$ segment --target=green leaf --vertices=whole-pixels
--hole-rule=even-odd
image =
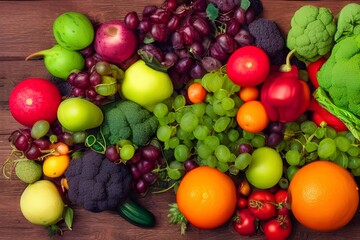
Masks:
[[[64,216],[63,216],[65,223],[69,230],[72,230],[73,219],[74,213],[73,209],[67,206],[66,208],[65,206]]]
[[[219,11],[217,7],[212,3],[211,3],[207,5],[206,11],[207,15],[212,22],[214,22],[217,18],[219,14]]]
[[[250,0],[241,0],[241,4],[240,7],[245,10],[246,10],[250,7],[251,3]]]

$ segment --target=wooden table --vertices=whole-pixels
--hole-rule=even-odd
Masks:
[[[141,12],[144,6],[148,4],[149,0],[123,0],[117,1],[109,0],[97,1],[93,0],[69,1],[43,0],[39,1],[0,1],[0,143],[0,163],[4,161],[10,152],[10,148],[7,141],[10,132],[21,127],[12,117],[9,111],[8,102],[9,95],[14,86],[22,80],[29,77],[49,77],[42,61],[24,61],[25,57],[33,52],[51,47],[55,42],[52,36],[52,22],[61,13],[67,11],[77,11],[85,13],[92,18],[101,22],[112,19],[122,19],[128,11],[134,10]],[[75,214],[73,231],[64,233],[63,237],[54,237],[54,239],[72,239],[76,240],[105,239],[222,239],[240,239],[239,235],[235,233],[229,223],[218,229],[208,231],[196,229],[190,225],[185,236],[181,236],[178,226],[171,225],[167,222],[168,204],[175,201],[175,195],[171,192],[149,196],[139,201],[154,213],[157,219],[156,227],[149,229],[141,229],[130,224],[114,213],[109,212],[93,213],[75,207]],[[48,239],[46,230],[42,227],[30,224],[22,215],[19,208],[19,202],[20,196],[26,185],[15,178],[7,180],[0,175],[0,239],[30,239],[35,240]],[[351,1],[326,0],[322,1],[306,1],[263,0],[264,10],[263,17],[275,20],[284,33],[289,29],[289,21],[296,9],[305,4],[312,4],[329,8],[335,13]],[[295,225],[291,239],[360,239],[360,213],[349,225],[340,230],[330,233],[322,233],[309,230],[299,225]],[[151,0],[152,4],[160,5],[163,0]],[[247,239],[264,239],[260,234]]]

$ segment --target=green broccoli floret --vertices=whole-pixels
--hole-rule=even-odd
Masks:
[[[296,11],[291,20],[291,27],[287,36],[287,47],[291,50],[295,49],[296,53],[295,54],[300,60],[313,62],[319,59],[330,51],[334,44],[334,35],[336,31],[336,26],[332,12],[328,8],[320,7],[320,8],[310,5],[305,5]]]
[[[344,38],[348,37],[348,36],[360,34],[360,4],[354,3],[350,3],[343,7],[337,17],[337,31],[335,34],[334,39],[337,43],[338,42]]]
[[[335,44],[329,58],[321,68],[317,75],[319,86],[325,90],[334,104],[338,107],[349,111],[359,117],[360,115],[360,62],[360,34],[345,38],[336,44]]]
[[[120,140],[130,140],[134,144],[140,146],[146,145],[154,134],[158,126],[158,121],[155,115],[135,102],[128,100],[120,100],[104,105],[102,108],[104,115],[104,120],[100,128],[101,132],[103,135],[108,145],[116,144]]]

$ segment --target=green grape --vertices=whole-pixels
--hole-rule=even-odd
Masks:
[[[163,126],[159,126],[156,133],[157,138],[161,141],[164,142],[168,141],[172,135],[172,128],[168,125],[161,125]]]
[[[213,124],[214,124],[213,120],[210,116],[206,115],[202,117],[201,122],[203,125],[207,126],[208,129],[211,130],[213,129]]]
[[[292,165],[288,167],[286,173],[287,179],[291,182],[292,179],[295,174],[299,169],[299,167],[294,165]]]
[[[344,136],[336,136],[334,139],[336,146],[339,150],[343,152],[347,152],[351,146],[351,143],[349,139]]]
[[[233,99],[229,97],[225,97],[227,98],[223,98],[221,102],[222,106],[224,110],[228,111],[234,108],[235,107],[235,103]]]
[[[214,72],[216,71],[207,73],[202,77],[201,82],[201,83],[205,89],[209,92],[217,92],[222,86],[224,81],[224,77],[218,72]]]
[[[232,164],[232,165],[229,166],[229,171],[228,169],[229,173],[230,174],[234,176],[238,175],[240,171],[239,169],[235,167],[236,166]]]
[[[346,153],[342,152],[338,152],[340,153],[335,157],[334,162],[340,166],[342,166],[344,168],[348,168],[349,159]]]
[[[213,150],[209,148],[209,146],[205,144],[201,144],[196,148],[196,152],[199,157],[203,159],[206,159],[213,154]]]
[[[295,150],[290,150],[286,152],[285,156],[286,162],[290,165],[298,166],[300,163],[300,159],[301,157],[299,152]]]
[[[300,128],[303,133],[311,135],[312,134],[318,129],[318,126],[313,121],[307,120],[305,121],[300,124]]]
[[[354,157],[350,156],[349,159],[348,164],[348,168],[351,169],[359,168],[360,166],[360,158],[358,157]]]
[[[217,165],[218,160],[217,159],[214,155],[209,156],[206,160],[206,164],[207,166],[215,168]]]
[[[319,139],[321,139],[325,137],[326,129],[324,128],[317,128],[315,132],[315,137]]]
[[[192,149],[194,146],[194,142],[191,140],[189,139],[185,139],[187,140],[183,140],[182,143],[183,144],[189,148],[190,149]]]
[[[176,135],[179,139],[180,140],[184,141],[185,140],[193,140],[194,138],[194,136],[192,132],[187,132],[180,128],[178,129],[177,130]]]
[[[231,120],[229,117],[225,116],[223,117],[221,117],[215,121],[214,125],[213,129],[214,127],[215,132],[221,132],[225,131],[227,127],[228,127]]]
[[[195,103],[197,104],[192,104],[191,106],[191,110],[197,117],[201,117],[205,114],[206,110],[206,104],[204,103]]]
[[[168,113],[169,112],[168,108],[166,104],[161,102],[162,103],[158,103],[154,106],[153,113],[158,119],[164,118]]]
[[[121,159],[127,161],[129,160],[134,156],[135,152],[135,147],[131,144],[127,144],[123,146],[120,149],[119,154]]]
[[[264,136],[261,134],[255,134],[253,138],[251,140],[251,144],[254,148],[258,148],[262,147],[266,145],[266,141],[265,136]]]
[[[185,113],[186,113],[187,109],[183,108],[184,109],[179,109],[179,110],[175,112],[175,121],[178,123],[180,123],[182,118]]]
[[[352,176],[353,175],[356,177],[360,176],[360,167],[353,169],[351,169]]]
[[[347,131],[343,133],[347,133],[345,135],[345,137],[349,139],[349,140],[353,145],[356,141],[356,138],[354,136],[350,131]]]
[[[205,102],[209,104],[212,104],[215,98],[214,98],[213,94],[212,94],[208,92],[205,98]]]
[[[176,120],[176,113],[174,112],[168,112],[168,113],[166,117],[166,118],[168,122],[168,124],[174,123]]]
[[[359,155],[360,153],[360,148],[355,146],[351,146],[348,150],[347,153],[351,156],[355,157]]]
[[[85,142],[86,138],[88,135],[86,131],[76,131],[78,132],[74,132],[72,135],[72,137],[74,144],[83,143]]]
[[[238,140],[240,136],[240,134],[238,130],[233,128],[229,130],[227,134],[228,135],[228,139],[232,142],[234,142]]]
[[[240,170],[244,170],[248,167],[252,160],[252,155],[249,153],[240,153],[236,158],[234,164],[236,168]]]
[[[289,180],[287,178],[283,177],[281,177],[278,183],[279,187],[283,189],[288,189],[289,184]]]
[[[228,145],[230,144],[230,140],[228,139],[228,135],[224,132],[220,132],[219,134],[218,132],[216,136],[219,138],[220,142],[220,144],[224,145]]]
[[[313,151],[315,152],[311,152],[306,158],[306,161],[305,160],[303,157],[300,161],[300,164],[298,165],[303,166],[305,163],[306,162],[310,162],[318,159],[319,157],[317,153],[317,151]]]
[[[228,94],[229,94],[227,90],[223,89],[219,89],[218,91],[214,92],[214,97],[219,100],[223,100],[223,99],[227,98]]]
[[[213,105],[208,104],[205,109],[206,113],[211,119],[215,120],[219,118],[219,117],[215,112],[213,106]]]
[[[178,180],[182,177],[182,173],[179,169],[167,168],[167,174],[170,179],[174,180]]]
[[[175,137],[171,137],[167,142],[168,147],[172,149],[173,149],[180,144],[180,141],[178,137],[174,136]]]
[[[236,84],[232,81],[230,79],[228,76],[229,75],[224,75],[224,80],[222,88],[228,90],[231,95],[238,92],[240,90],[240,86]]]
[[[189,147],[183,144],[179,144],[179,145],[175,147],[174,152],[174,156],[176,160],[180,162],[184,162],[186,160],[190,157],[190,151]]]
[[[230,159],[231,152],[227,146],[225,145],[219,144],[221,145],[217,146],[214,152],[215,155],[217,159],[221,162],[228,162]]]
[[[220,100],[215,100],[217,101],[214,101],[213,105],[212,105],[214,113],[219,116],[225,116],[226,114],[226,110],[223,108]]]
[[[219,171],[223,172],[227,172],[229,170],[229,166],[228,164],[224,162],[218,161],[216,167]]]
[[[336,145],[333,139],[329,138],[325,138],[321,140],[318,146],[318,150],[317,151],[319,158],[326,160],[334,154],[336,153]]]
[[[254,138],[255,134],[247,131],[243,130],[243,138],[248,139],[246,140],[250,140]]]
[[[290,144],[288,145],[290,145],[290,149],[299,151],[300,152],[302,151],[303,147],[303,146],[299,141],[295,140],[291,140]]]
[[[245,101],[242,101],[240,97],[236,94],[234,95],[232,95],[232,99],[234,100],[235,106],[234,108],[238,109],[244,102]]]
[[[208,136],[210,131],[207,126],[203,125],[197,125],[193,132],[194,137],[199,140],[203,140]]]
[[[337,132],[333,127],[327,126],[326,126],[325,130],[326,128],[325,136],[331,138],[335,138],[337,136]]]
[[[226,112],[226,116],[234,118],[237,114],[238,110],[238,108],[233,108],[227,111]],[[237,123],[235,120],[234,122],[237,124]]]
[[[160,126],[164,125],[168,125],[169,123],[168,118],[166,117],[165,117],[158,119],[158,121]]]
[[[206,137],[205,136],[204,143],[205,144],[212,150],[215,150],[217,146],[221,145],[220,144],[220,142],[219,138],[213,135],[210,135]]]
[[[318,144],[317,144],[314,142],[307,142],[305,145],[305,149],[308,153],[316,151],[318,148]]]
[[[44,120],[40,120],[36,122],[35,122],[32,127],[30,133],[32,138],[37,139],[38,139],[46,135],[48,132],[50,128],[50,123],[48,121]]]
[[[199,119],[194,113],[190,112],[186,112],[182,117],[180,123],[180,128],[184,130],[184,131],[191,132],[195,129],[199,122]]]
[[[172,108],[176,111],[181,108],[185,106],[186,104],[186,100],[184,96],[182,95],[177,95],[174,99],[172,104]]]

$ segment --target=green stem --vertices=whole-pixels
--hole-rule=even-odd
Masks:
[[[290,61],[291,58],[296,51],[295,49],[291,50],[287,55],[286,59],[286,63],[280,66],[280,72],[290,72],[292,68]]]

